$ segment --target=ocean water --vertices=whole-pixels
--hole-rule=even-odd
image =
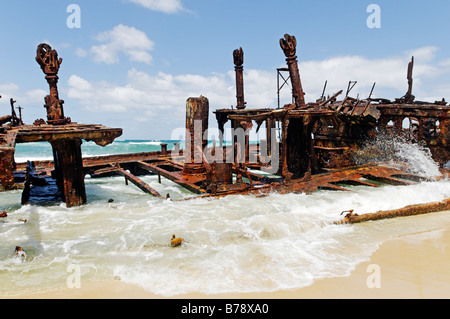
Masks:
[[[351,192],[319,191],[309,194],[272,194],[268,196],[238,195],[215,199],[198,198],[182,200],[196,196],[164,178],[160,185],[155,175],[141,178],[162,194],[169,193],[173,201],[158,199],[142,192],[132,184],[126,185],[122,176],[97,179],[86,178],[88,205],[67,209],[64,204],[44,207],[20,204],[21,191],[0,193],[0,210],[8,210],[8,217],[0,220],[0,295],[12,296],[26,292],[44,291],[72,285],[75,273],[81,286],[86,282],[115,280],[138,285],[150,292],[165,296],[199,292],[208,293],[264,292],[305,287],[322,278],[346,276],[360,263],[368,260],[370,256],[383,242],[412,233],[441,229],[450,223],[450,213],[444,212],[350,225],[334,225],[333,221],[340,220],[342,211],[352,209],[359,214],[441,200],[450,197],[450,180],[424,182],[410,186],[385,186],[378,188],[350,186]],[[91,143],[83,143],[83,156],[154,151],[160,149],[160,141],[119,141],[102,149]],[[430,176],[438,174],[437,166],[423,148],[404,148],[399,156],[407,161],[411,171]],[[46,143],[36,143],[17,147],[16,160],[51,158],[51,150]],[[186,240],[181,247],[170,248],[170,240],[173,233]],[[15,258],[13,250],[16,246],[24,247],[26,259]],[[165,141],[171,150],[173,141]]]
[[[161,151],[161,143],[167,143],[167,150],[172,150],[175,143],[180,143],[180,147],[184,148],[184,141],[166,140],[127,140],[123,141],[119,140],[104,147],[99,146],[92,142],[83,141],[82,146],[82,153],[84,157],[120,154]],[[17,144],[16,147],[15,158],[16,162],[25,162],[28,160],[53,160],[53,156],[51,146],[48,142],[36,142],[38,143]]]

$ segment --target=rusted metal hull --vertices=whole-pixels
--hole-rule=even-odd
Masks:
[[[0,179],[5,190],[14,187],[14,171],[25,170],[23,164],[14,164],[14,144],[44,141],[51,142],[54,155],[53,162],[34,162],[35,169],[53,175],[68,207],[85,204],[84,175],[89,174],[94,177],[121,175],[145,192],[159,198],[166,198],[137,177],[141,175],[154,174],[167,178],[201,197],[217,197],[235,194],[253,194],[259,196],[273,192],[282,193],[309,193],[318,190],[348,191],[347,185],[360,185],[379,188],[380,183],[392,185],[408,185],[421,181],[424,177],[409,173],[404,169],[377,162],[356,166],[354,155],[369,141],[384,133],[406,136],[406,140],[412,143],[423,143],[430,149],[434,159],[442,165],[450,158],[449,107],[445,101],[426,103],[416,101],[411,93],[413,59],[408,66],[408,91],[405,96],[393,102],[385,99],[356,99],[349,96],[350,82],[344,100],[337,100],[342,90],[328,98],[323,97],[315,102],[305,102],[296,53],[296,38],[287,34],[279,42],[285,56],[292,87],[292,103],[280,108],[247,109],[244,97],[243,54],[242,48],[233,52],[236,77],[236,108],[214,110],[218,126],[222,133],[217,147],[208,148],[205,133],[209,126],[209,100],[204,96],[188,98],[186,102],[186,146],[183,151],[167,152],[167,144],[161,144],[161,152],[130,154],[88,158],[81,158],[81,140],[93,141],[103,147],[122,134],[122,130],[95,125],[74,124],[64,116],[63,101],[59,99],[57,89],[57,74],[62,61],[51,47],[43,45],[38,46],[36,59],[44,72],[50,87],[50,95],[46,96],[47,122],[38,119],[33,126],[21,125],[17,121],[11,126],[2,126],[0,133]],[[252,129],[258,130],[263,124],[266,128],[265,144],[250,145],[249,134]],[[232,131],[232,145],[224,148],[223,137],[226,124],[229,120]],[[416,122],[408,128],[402,127],[405,117]],[[280,128],[279,140],[275,139],[275,126]],[[258,170],[270,171],[272,175],[260,174]],[[6,121],[16,118],[12,115],[1,120]]]

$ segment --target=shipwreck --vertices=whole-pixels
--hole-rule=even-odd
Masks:
[[[186,102],[186,146],[182,150],[177,143],[172,151],[168,151],[167,144],[161,144],[161,151],[155,152],[92,157],[83,157],[81,153],[82,140],[92,141],[104,147],[122,134],[122,129],[89,124],[76,124],[64,116],[63,101],[59,99],[57,85],[59,67],[62,61],[50,46],[42,44],[38,47],[36,59],[44,72],[51,91],[45,99],[48,120],[38,119],[31,125],[25,125],[15,113],[13,104],[11,114],[0,118],[0,177],[2,190],[23,188],[22,204],[33,200],[33,185],[51,185],[53,180],[53,189],[69,207],[86,203],[84,179],[87,174],[93,177],[121,175],[147,193],[160,198],[168,198],[140,180],[139,175],[153,174],[167,178],[194,193],[194,197],[214,197],[238,194],[254,194],[260,196],[273,192],[284,193],[309,193],[318,189],[346,191],[345,185],[363,185],[378,188],[381,184],[409,185],[429,178],[377,161],[372,161],[362,164],[355,161],[355,155],[371,140],[382,134],[401,136],[410,143],[420,143],[429,148],[433,158],[439,165],[444,177],[450,173],[444,166],[450,159],[450,107],[445,100],[430,102],[416,101],[412,93],[414,57],[408,65],[407,74],[408,90],[403,97],[393,100],[372,97],[372,93],[365,99],[353,98],[349,94],[354,83],[350,82],[345,94],[343,90],[326,97],[324,93],[316,102],[306,103],[301,80],[296,49],[296,37],[287,34],[279,41],[288,67],[276,71],[287,72],[292,92],[292,103],[272,108],[247,108],[244,91],[244,52],[242,47],[232,52],[236,79],[236,106],[214,110],[220,137],[209,147],[206,132],[209,126],[209,102],[207,97],[189,97]],[[52,145],[54,160],[23,163],[14,163],[15,143],[26,143],[46,140]],[[261,127],[265,128],[266,138],[255,144],[249,141],[250,130],[259,131]],[[232,137],[228,144],[224,142],[225,125],[230,122]]]

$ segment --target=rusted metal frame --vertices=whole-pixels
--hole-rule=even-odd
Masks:
[[[126,180],[130,181],[145,193],[148,193],[158,198],[166,198],[161,195],[161,194],[137,177],[121,168],[116,168],[115,172],[125,177]]]
[[[401,179],[393,177],[383,176],[378,176],[374,174],[369,173],[365,175],[364,176],[364,177],[370,180],[378,181],[383,183],[392,185],[401,186],[416,184],[414,182]]]
[[[319,103],[318,107],[321,108],[324,106],[327,106],[328,109],[333,110],[329,103],[336,99],[336,97],[342,94],[343,90],[341,90],[339,91],[324,101]]]
[[[87,141],[92,141],[101,146],[105,146],[113,142],[115,138],[119,137],[122,133],[122,129],[102,127],[103,126],[96,126],[92,127],[85,125],[77,126],[79,125],[71,125],[66,129],[62,129],[62,126],[59,126],[54,130],[47,128],[43,129],[40,127],[30,127],[25,129],[19,128],[17,131],[16,143],[23,143],[45,141],[55,140],[59,139],[63,140],[78,139],[83,139]]]
[[[340,180],[336,182],[334,182],[332,183],[345,184],[355,186],[366,186],[375,187],[377,188],[381,186],[367,181],[364,181],[360,179],[343,179],[345,180]]]
[[[194,183],[202,182],[205,178],[205,175],[193,175],[188,179],[183,179],[183,175],[180,171],[174,172],[170,172],[158,166],[163,164],[156,165],[147,163],[141,161],[136,162],[140,167],[149,171],[155,174],[159,174],[164,177],[170,180],[192,192],[198,194],[203,194],[207,192],[200,187]],[[170,161],[166,164],[170,165]]]
[[[312,175],[311,180],[307,181],[303,181],[293,180],[287,184],[286,192],[290,192],[295,189],[298,192],[304,192],[308,193],[318,189],[326,189],[343,190],[342,187],[335,185],[340,183],[345,184],[354,184],[375,187],[377,186],[369,181],[378,181],[386,184],[395,185],[410,185],[415,183],[397,178],[393,178],[390,176],[400,174],[404,171],[383,166],[372,164],[348,168],[334,170],[331,172]],[[368,181],[362,181],[365,177]]]
[[[121,164],[122,163],[142,161],[155,161],[159,163],[166,161],[170,157],[165,157],[159,152],[151,152],[133,153],[125,154],[109,155],[101,156],[85,157],[83,160],[83,164],[85,168],[94,168],[97,166],[101,166],[110,163],[117,163]],[[182,159],[182,154],[173,159]],[[178,166],[182,168],[179,164]]]
[[[286,79],[282,74],[281,71],[285,71],[289,72],[289,69],[287,68],[277,68],[277,108],[280,108],[280,92],[281,90],[286,84],[289,85],[288,82],[290,80],[290,76],[289,75]],[[280,76],[283,80],[283,82],[280,87]],[[292,102],[294,102],[293,99],[292,97]]]

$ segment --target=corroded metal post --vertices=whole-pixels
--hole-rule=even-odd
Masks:
[[[65,141],[63,140],[51,141],[54,157],[54,165],[55,169],[54,174],[58,187],[62,193],[67,207],[70,207],[82,205],[86,203],[86,195],[84,179],[84,174],[82,162],[81,145],[82,141],[78,139]]]
[[[15,147],[1,147],[0,150],[0,189],[8,190],[13,188],[14,184],[14,159]]]
[[[183,174],[197,174],[205,172],[205,168],[203,162],[202,152],[206,147],[208,142],[204,135],[208,128],[209,108],[209,100],[205,97],[201,96],[198,98],[188,98],[186,104],[186,143],[184,152],[185,160],[183,171]]]
[[[292,85],[292,91],[295,107],[296,108],[303,108],[306,106],[300,78],[298,65],[296,53],[296,46],[297,44],[295,36],[290,36],[289,34],[285,34],[283,38],[280,39],[280,45],[286,57],[286,61],[288,66],[289,71]]]
[[[37,46],[36,59],[42,70],[46,75],[46,79],[50,88],[50,94],[45,97],[45,107],[47,110],[47,123],[55,125],[62,124],[67,124],[71,122],[70,118],[65,118],[64,115],[63,105],[64,101],[59,98],[57,85],[59,77],[57,76],[63,58],[58,58],[58,53],[52,49],[50,45],[44,43]]]
[[[233,55],[235,67],[236,79],[236,92],[237,104],[236,108],[239,109],[243,109],[246,107],[246,103],[244,99],[244,93],[243,72],[243,52],[242,48],[233,51]]]
[[[415,98],[412,94],[413,77],[412,75],[414,63],[414,58],[413,56],[410,63],[409,61],[407,74],[408,86],[408,90],[404,98],[405,98],[405,102],[410,103],[412,103],[413,102]]]

